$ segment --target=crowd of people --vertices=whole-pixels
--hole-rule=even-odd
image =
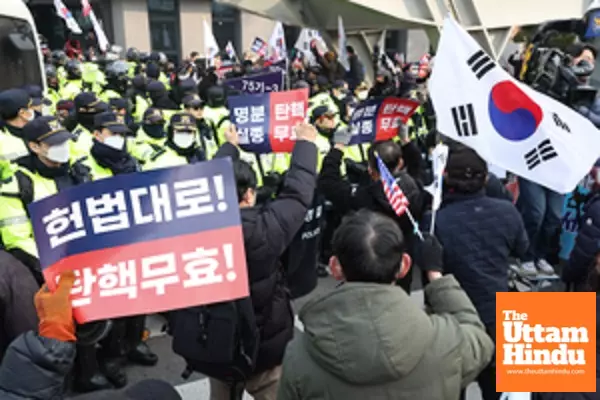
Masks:
[[[572,289],[600,293],[600,220],[596,194],[590,197],[572,258],[562,270],[557,268],[552,244],[559,230],[564,197],[534,182],[519,179],[519,197],[506,189],[504,177],[495,176],[478,153],[445,137],[435,129],[435,113],[428,96],[428,58],[412,64],[386,63],[377,49],[372,61],[376,74],[372,86],[366,84],[363,64],[351,47],[347,47],[349,70],[345,69],[334,51],[321,54],[315,46],[310,57],[299,53],[283,64],[291,89],[308,88],[310,95],[307,122],[297,127],[294,153],[275,162],[267,154],[256,157],[242,150],[227,107],[228,96],[239,94],[222,83],[228,78],[247,76],[278,66],[248,51],[241,60],[229,59],[225,53],[207,61],[197,53],[176,64],[160,53],[143,53],[130,48],[122,55],[56,51],[46,54],[47,93],[39,87],[14,88],[0,93],[0,235],[2,246],[0,253],[0,399],[57,399],[65,395],[67,378],[72,376],[72,390],[114,398],[147,399],[181,398],[166,382],[150,380],[128,387],[126,364],[154,365],[159,361],[146,337],[145,315],[115,319],[100,342],[81,341],[68,297],[74,281],[74,274],[64,273],[54,294],[46,289],[27,205],[67,188],[118,175],[197,163],[219,157],[231,157],[241,215],[251,297],[238,305],[235,316],[250,317],[252,325],[247,337],[237,339],[255,349],[241,378],[233,379],[209,362],[195,369],[210,376],[211,400],[239,399],[245,390],[257,400],[284,399],[464,399],[467,384],[478,382],[484,400],[497,399],[495,367],[495,293],[510,291],[510,265],[519,264],[519,273],[526,277],[559,273]],[[352,112],[363,100],[399,96],[417,100],[421,106],[393,140],[358,146],[350,145]],[[430,153],[441,140],[450,147],[443,183],[443,201],[431,236],[417,231],[408,214],[398,215],[387,199],[381,180],[380,159],[407,197],[410,214],[426,233],[431,220],[431,194],[425,189],[433,180]],[[312,299],[299,313],[305,332],[295,332],[291,299],[311,293],[319,277],[331,275],[342,283],[332,291]],[[177,342],[194,334],[181,331],[182,313],[168,313],[169,329]],[[417,281],[423,282],[428,310],[410,299],[411,287]],[[594,399],[597,394],[534,394],[540,399]],[[596,57],[587,46],[576,57]],[[209,326],[207,335],[223,334]],[[234,341],[234,352],[244,346]]]

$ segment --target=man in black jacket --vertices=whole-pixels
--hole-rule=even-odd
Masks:
[[[405,171],[402,150],[399,144],[392,141],[379,142],[372,145],[369,151],[369,173],[372,181],[367,185],[355,187],[342,177],[340,169],[345,147],[349,142],[352,133],[348,131],[337,131],[333,139],[335,144],[324,159],[318,182],[319,190],[333,205],[336,212],[340,215],[363,208],[382,213],[394,219],[399,225],[407,241],[410,249],[414,235],[414,229],[409,219],[406,215],[398,217],[390,205],[385,195],[378,171],[375,153],[377,153],[397,180],[398,184],[409,200],[409,209],[416,221],[420,220],[422,209],[422,192],[413,178]],[[409,293],[412,274],[408,275],[398,282]]]
[[[284,352],[288,342],[292,339],[294,327],[294,317],[282,270],[280,258],[304,222],[307,211],[311,205],[316,184],[317,149],[315,143],[317,136],[316,130],[312,125],[303,124],[296,128],[297,143],[292,154],[291,163],[281,190],[275,200],[261,207],[256,206],[256,195],[257,179],[254,171],[250,165],[238,159],[240,155],[237,146],[237,133],[233,127],[225,134],[228,141],[219,150],[216,157],[231,157],[234,161],[234,170],[240,207],[251,297],[257,324],[260,334],[260,342],[256,364],[253,376],[246,381],[246,390],[257,400],[272,400],[276,399]],[[226,383],[211,378],[211,400],[229,400],[231,387]]]

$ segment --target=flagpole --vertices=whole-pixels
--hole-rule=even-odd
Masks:
[[[414,228],[414,233],[418,236],[421,241],[424,241],[424,238],[419,228],[419,227],[412,214],[408,207],[406,209],[406,214]]]
[[[433,210],[432,216],[430,230],[430,235],[434,235],[435,224],[436,220],[437,209],[433,209],[432,212]]]

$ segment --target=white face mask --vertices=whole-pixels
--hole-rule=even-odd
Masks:
[[[24,118],[29,122],[35,119],[35,113],[32,109],[28,109],[28,116]]]
[[[113,135],[108,137],[104,140],[104,144],[107,146],[112,148],[116,150],[123,150],[126,142],[125,137],[120,135]]]
[[[182,149],[186,149],[192,146],[193,144],[195,139],[195,135],[191,133],[174,133],[173,139],[173,143],[178,147]]]
[[[46,156],[49,160],[54,162],[63,164],[68,162],[70,158],[70,150],[69,141],[66,141],[60,144],[51,146],[48,149]]]
[[[356,95],[359,100],[361,100],[361,101],[366,99],[368,95],[368,92],[366,91],[361,91],[356,94]]]

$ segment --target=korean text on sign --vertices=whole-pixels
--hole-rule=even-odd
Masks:
[[[239,78],[228,79],[224,83],[226,86],[244,93],[252,94],[256,93],[275,92],[282,90],[283,86],[284,75],[282,71],[278,71],[274,72],[270,72],[262,74],[252,75]]]
[[[407,123],[418,107],[419,103],[408,99],[392,98],[387,98],[383,99],[375,99],[364,102],[356,109],[352,115],[350,125],[353,135],[350,144],[371,143],[377,141],[387,140],[391,139],[397,135],[401,125]]]
[[[209,162],[188,166],[114,177],[73,188],[31,205],[30,210],[44,274],[52,290],[59,273],[65,270],[75,270],[78,278],[72,293],[76,316],[79,322],[168,310],[247,296],[248,292],[245,260],[235,185],[229,159],[218,159]]]
[[[296,138],[294,131],[295,126],[305,120],[308,101],[308,93],[306,89],[283,92],[277,92],[254,95],[239,96],[230,98],[228,102],[233,122],[237,127],[240,145],[244,150],[258,154],[292,152]]]

